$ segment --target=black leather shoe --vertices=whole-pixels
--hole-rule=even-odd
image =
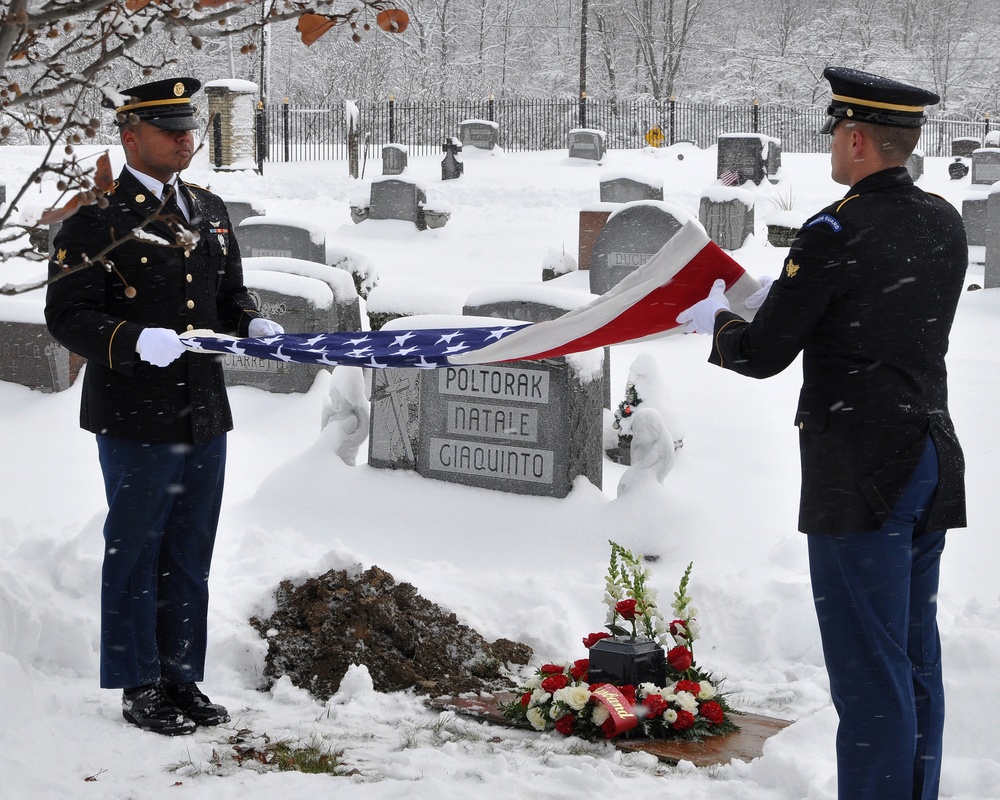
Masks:
[[[180,735],[192,733],[196,727],[195,722],[183,713],[174,701],[169,698],[159,685],[153,684],[124,690],[122,700],[122,712],[125,720],[142,729],[164,735]]]
[[[196,724],[202,726],[212,726],[222,724],[230,721],[230,715],[225,707],[211,702],[207,696],[201,692],[195,683],[189,683],[178,685],[161,685],[165,695],[180,709],[182,713]]]

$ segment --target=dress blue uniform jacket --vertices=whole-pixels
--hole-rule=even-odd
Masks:
[[[808,534],[831,534],[880,529],[923,453],[927,435],[932,435],[939,455],[939,483],[930,510],[928,530],[965,526],[964,459],[949,415],[945,359],[950,332],[968,264],[967,241],[961,216],[947,201],[916,188],[903,166],[877,172],[856,183],[845,197],[809,219],[794,240],[780,275],[751,323],[725,310],[716,317],[711,362],[752,377],[764,378],[782,371],[802,352],[803,381],[795,422],[799,429],[802,476],[799,529]]]
[[[143,327],[165,327],[180,333],[200,328],[246,336],[250,320],[262,316],[243,283],[240,253],[224,202],[216,195],[193,185],[183,184],[197,241],[188,249],[149,242],[152,235],[173,244],[176,236],[164,221],[149,223],[140,238],[124,242],[108,253],[113,269],[97,264],[53,281],[48,288],[45,316],[54,339],[88,360],[82,394],[81,427],[94,433],[152,443],[202,443],[233,428],[220,360],[203,354],[186,353],[165,368],[140,361],[134,349]],[[66,220],[54,238],[50,276],[81,262],[84,255],[94,258],[113,241],[127,235],[156,209],[160,201],[124,168],[105,209],[88,205]]]

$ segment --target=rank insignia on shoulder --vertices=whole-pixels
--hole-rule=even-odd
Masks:
[[[800,269],[800,265],[790,259],[786,262],[785,269],[786,273],[789,278],[794,278],[797,274]]]
[[[829,214],[825,213],[819,215],[807,223],[805,227],[813,227],[819,224],[827,224],[835,232],[839,233],[842,229],[842,225],[836,218]]]

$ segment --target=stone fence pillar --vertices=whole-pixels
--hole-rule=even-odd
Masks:
[[[229,171],[256,168],[255,125],[255,113],[258,85],[250,81],[238,80],[221,80],[208,83],[204,86],[208,101],[208,112],[212,121],[208,128],[209,160],[216,171]]]

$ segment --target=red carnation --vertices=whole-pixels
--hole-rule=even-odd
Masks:
[[[555,729],[560,733],[567,736],[571,734],[575,723],[575,717],[571,714],[566,714],[555,721]]]
[[[617,731],[615,721],[613,717],[609,716],[602,724],[602,730],[606,738],[610,739],[615,736]]]
[[[715,725],[720,724],[723,720],[724,713],[722,708],[716,701],[709,701],[702,704],[699,709],[701,716],[705,718],[709,723]]]
[[[685,710],[681,710],[677,712],[677,718],[673,724],[672,727],[678,730],[687,730],[694,726],[695,722],[694,716],[689,712]]]
[[[655,719],[661,716],[668,707],[668,704],[660,694],[650,694],[643,701],[643,705],[647,710],[647,718],[651,719]]]
[[[701,691],[700,683],[687,680],[682,680],[677,682],[675,689],[675,692],[686,691],[697,696]]]
[[[558,674],[563,673],[564,669],[563,665],[551,664],[547,664],[540,667],[540,672],[546,674]]]
[[[522,695],[520,702],[523,707],[527,707],[529,704],[532,695],[532,691],[529,690]]]
[[[634,620],[636,615],[636,609],[637,601],[634,599],[625,599],[616,603],[615,610],[624,619],[628,621]]]
[[[575,661],[573,665],[570,669],[570,674],[574,680],[580,681],[586,679],[589,668],[589,659],[581,659]]]
[[[541,688],[546,692],[552,693],[567,686],[569,682],[567,677],[561,673],[560,674],[552,675],[544,679],[541,684]]]
[[[677,646],[667,652],[667,661],[674,670],[681,672],[685,671],[690,668],[693,662],[692,652],[687,647],[681,646]]]
[[[636,701],[635,685],[624,685],[617,687],[623,696],[631,705],[635,705]]]
[[[594,646],[595,643],[603,639],[608,638],[612,635],[606,632],[595,632],[597,633],[592,633],[583,638],[583,643],[586,648],[589,649]]]

